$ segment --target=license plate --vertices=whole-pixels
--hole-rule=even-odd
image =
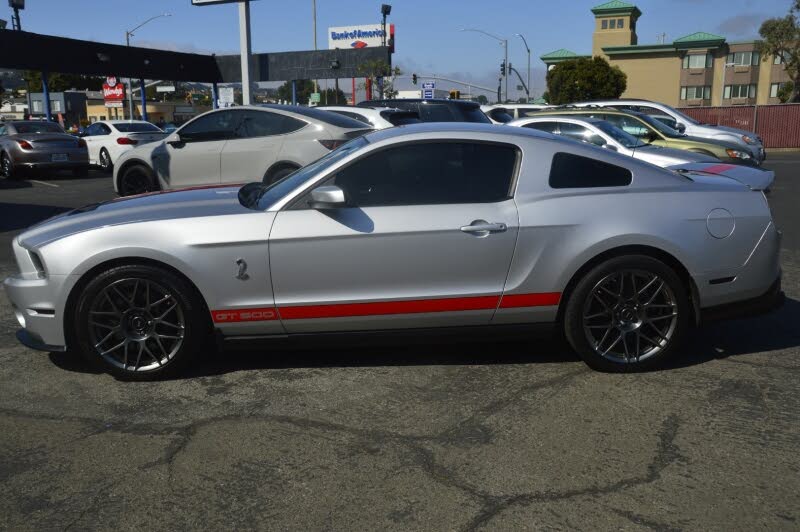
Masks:
[[[67,162],[68,158],[67,154],[52,154],[51,157],[51,161],[54,162]]]

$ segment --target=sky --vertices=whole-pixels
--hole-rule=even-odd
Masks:
[[[392,61],[406,74],[418,73],[422,77],[435,74],[495,88],[504,51],[500,43],[478,33],[458,31],[463,28],[477,28],[508,39],[510,61],[525,78],[527,59],[525,48],[517,33],[524,35],[532,51],[533,92],[540,94],[543,90],[545,68],[538,56],[563,47],[579,53],[590,53],[593,25],[592,7],[604,0],[423,0],[382,0],[393,5],[388,21],[396,25],[396,52]],[[24,30],[44,34],[124,44],[125,32],[151,16],[166,12],[172,16],[155,20],[136,32],[131,45],[201,53],[239,53],[238,10],[237,5],[192,6],[190,0],[28,0],[21,17]],[[668,42],[687,34],[704,31],[721,35],[732,41],[755,38],[762,20],[787,14],[791,0],[630,0],[644,13],[636,26],[640,44],[655,43],[661,33],[666,33]],[[281,1],[271,0],[251,0],[252,43],[254,53],[313,49],[312,0]],[[381,0],[317,0],[317,42],[320,48],[327,47],[327,27],[379,23]],[[10,9],[4,0],[0,5],[0,18],[10,20]],[[410,87],[410,79],[397,82],[400,88]],[[447,84],[439,83],[436,88],[450,88]]]

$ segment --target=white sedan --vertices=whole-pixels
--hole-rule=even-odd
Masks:
[[[90,164],[98,166],[109,172],[118,159],[123,153],[141,145],[162,140],[167,134],[156,126],[146,121],[122,120],[95,121],[86,129],[82,136],[86,143],[88,148]]]
[[[392,127],[416,123],[420,123],[419,112],[393,108],[375,108],[348,106],[325,106],[316,108],[320,110],[331,112],[357,120],[375,129],[384,129]]]

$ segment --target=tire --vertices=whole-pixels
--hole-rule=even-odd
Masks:
[[[77,349],[93,365],[123,380],[151,380],[170,377],[180,374],[203,347],[209,344],[207,336],[210,332],[209,316],[202,301],[194,289],[186,280],[163,268],[146,265],[126,265],[111,268],[94,276],[82,290],[74,306],[71,326]]]
[[[98,160],[100,168],[105,172],[109,172],[109,173],[113,171],[113,164],[110,157],[109,153],[105,148],[101,148],[99,155],[99,160]]]
[[[297,170],[300,167],[289,165],[285,165],[272,170],[265,175],[263,182],[267,184],[272,184],[287,176]]]
[[[22,176],[19,170],[15,168],[10,158],[5,152],[0,155],[0,173],[5,179],[12,180],[18,179]]]
[[[120,196],[127,196],[141,194],[159,190],[154,176],[151,170],[142,164],[135,164],[124,169],[119,177],[118,188]]]
[[[655,258],[641,255],[630,255],[610,259],[593,268],[577,284],[568,299],[564,315],[564,332],[569,343],[587,365],[598,371],[613,372],[646,371],[658,367],[680,347],[690,325],[690,311],[689,290],[673,269]]]

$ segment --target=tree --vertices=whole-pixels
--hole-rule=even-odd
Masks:
[[[477,104],[478,103],[482,105],[488,105],[489,101],[487,97],[485,95],[481,94],[476,97]]]
[[[60,92],[73,89],[78,90],[101,90],[104,81],[103,77],[74,74],[50,73],[48,76],[48,88],[50,92]],[[41,72],[37,71],[24,71],[23,78],[27,83],[28,90],[31,92],[42,92],[42,81]]]
[[[296,80],[297,102],[301,104],[305,104],[310,100],[310,96],[314,91],[314,83],[310,80]],[[287,81],[277,89],[277,96],[279,100],[292,101],[292,81]]]
[[[792,92],[788,102],[800,102],[800,22],[797,15],[800,10],[800,0],[796,0],[786,17],[778,18],[772,18],[763,22],[759,31],[763,41],[758,44],[758,50],[761,54],[763,62],[769,58],[780,55],[783,59],[783,66],[792,83]]]
[[[781,102],[782,103],[786,103],[790,102],[792,97],[794,93],[794,83],[790,81],[785,83],[784,83],[779,87],[777,95]]]
[[[373,60],[360,64],[357,70],[360,76],[368,79],[371,83],[371,90],[372,94],[368,95],[369,99],[374,99],[374,94],[379,90],[378,79],[383,77],[383,98],[392,98],[398,94],[394,87],[394,83],[395,77],[402,74],[401,70],[397,67],[392,68],[389,64],[381,60]],[[360,88],[366,88],[366,84],[362,84]]]
[[[619,98],[627,87],[627,75],[617,66],[612,67],[604,58],[598,57],[567,60],[557,64],[547,73],[548,100],[550,104],[559,105],[577,101]]]
[[[548,91],[544,91],[541,97],[545,102],[550,103],[550,95]]]

